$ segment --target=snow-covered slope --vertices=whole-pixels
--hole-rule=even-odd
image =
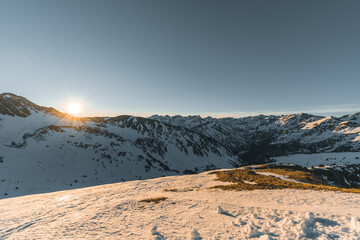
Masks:
[[[178,116],[161,116],[155,115],[149,118],[166,123],[187,128],[204,135],[218,140],[225,146],[233,151],[233,153],[248,164],[258,162],[262,162],[270,157],[299,153],[343,152],[360,152],[360,113],[351,115],[347,115],[340,118],[315,116],[307,114],[294,114],[283,116],[267,116],[261,115],[253,117],[237,118],[222,118],[218,119],[209,117],[203,118],[196,116],[190,116],[186,117]]]
[[[76,118],[59,112],[51,108],[41,107],[24,98],[11,94],[0,94],[0,198],[75,188],[127,180],[142,179],[202,171],[218,168],[231,167],[237,163],[232,153],[215,140],[184,128],[173,126],[149,119],[129,116],[121,116],[113,118]]]
[[[330,166],[335,166],[360,165],[360,152],[334,152],[332,153],[327,153],[305,154],[298,154],[276,157],[272,158],[273,161],[277,163],[288,164],[294,164],[309,168],[312,167],[318,167],[319,165]]]
[[[360,113],[339,118],[314,116],[307,114],[280,116],[260,116],[241,118],[227,118],[217,119],[209,117],[203,118],[196,116],[183,117],[155,116],[148,118],[129,116],[86,118],[76,118],[53,109],[39,106],[23,97],[8,93],[0,94],[0,198],[82,187],[128,180],[143,179],[164,176],[199,172],[217,168],[230,168],[236,166],[263,162],[272,157],[303,153],[360,152]]]
[[[0,200],[0,239],[169,239],[282,239],[331,239],[354,240],[360,238],[360,194],[303,190],[265,190],[243,191],[227,191],[216,189],[208,189],[208,187],[226,183],[213,180],[215,176],[203,173],[194,175],[165,177],[147,180],[141,180],[45,194],[32,195],[9,199]],[[168,198],[158,204],[141,202],[142,199],[163,197]],[[175,188],[179,191],[164,191]]]

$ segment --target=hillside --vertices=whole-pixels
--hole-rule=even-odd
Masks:
[[[59,112],[54,109],[39,106],[22,97],[11,94],[0,94],[0,198],[35,193],[48,192],[122,181],[198,172],[219,168],[227,168],[239,164],[233,154],[215,140],[185,128],[173,126],[149,119],[130,116],[122,116],[111,118],[77,118]]]
[[[333,153],[339,152],[346,154],[360,152],[360,113],[337,118],[316,116],[307,114],[295,114],[283,116],[260,116],[240,118],[202,118],[198,116],[154,116],[147,118],[130,116],[77,118],[60,112],[53,108],[40,106],[23,97],[8,93],[2,93],[0,99],[0,198],[4,198],[35,193],[41,193],[125,181],[175,175],[196,173],[219,168],[230,168],[275,160],[279,157],[296,154]],[[295,163],[302,165],[302,159]],[[309,167],[314,165],[310,159]],[[357,160],[352,164],[360,164]]]
[[[216,139],[233,152],[242,161],[246,164],[261,163],[272,157],[303,153],[344,152],[360,152],[360,113],[344,116],[339,118],[318,116],[302,113],[304,114],[294,114],[279,116],[267,116],[261,115],[252,117],[236,118],[202,118],[198,116],[190,116],[186,117],[178,116],[161,116],[155,115],[149,118],[169,124],[187,128],[206,136]]]
[[[51,108],[39,106],[22,97],[7,93],[0,96],[0,198],[10,198],[0,200],[0,239],[7,239],[90,239],[239,239],[360,239],[359,184],[360,180],[359,125],[359,114],[339,118],[314,116],[305,114],[282,116],[260,116],[235,119],[229,118],[222,119],[178,116],[168,117],[155,116],[148,118],[129,116],[86,118],[77,118]],[[242,165],[265,161],[274,163],[233,168]]]
[[[200,174],[168,177],[146,180],[140,180],[46,194],[41,194],[0,200],[0,239],[170,239],[323,239],[339,239],[354,240],[360,238],[360,195],[352,193],[288,189],[279,190],[227,191],[212,187],[218,185],[226,186],[231,183],[215,181],[216,175],[207,172]]]

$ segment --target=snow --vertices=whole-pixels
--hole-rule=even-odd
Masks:
[[[244,180],[242,180],[244,183],[252,185],[257,185],[257,183],[255,182]]]
[[[189,128],[206,136],[216,139],[221,142],[226,146],[233,149],[243,149],[245,145],[245,151],[248,143],[248,136],[263,136],[262,133],[270,134],[274,137],[271,144],[278,145],[276,144],[290,143],[294,141],[302,143],[305,149],[302,148],[294,149],[294,152],[323,152],[340,151],[347,148],[350,151],[359,149],[360,140],[359,136],[360,130],[360,122],[359,113],[352,116],[345,116],[341,118],[315,116],[307,114],[293,114],[284,116],[264,116],[262,115],[254,117],[236,118],[223,118],[215,119],[210,117],[206,118],[202,118],[198,116],[190,116],[186,117],[176,116],[172,117],[166,116],[153,116],[149,118],[169,124]],[[240,159],[242,154],[240,153]]]
[[[3,95],[3,98],[8,99],[8,98],[12,98],[12,95],[8,94]]]
[[[285,181],[290,181],[298,183],[304,183],[296,180],[290,179],[282,175],[273,173],[271,172],[260,172],[258,171],[255,173],[267,176],[273,176]]]
[[[277,136],[274,143],[287,142],[299,139],[302,143],[311,144],[329,140],[329,145],[316,147],[317,151],[331,151],[337,149],[359,149],[360,139],[359,113],[340,119],[298,115],[290,115],[279,118],[272,116],[261,116],[238,119],[226,118],[222,119],[202,118],[198,116],[166,118],[162,121],[182,127],[176,128],[157,122],[153,123],[132,117],[121,120],[106,118],[101,123],[94,121],[79,122],[45,113],[29,107],[31,114],[25,118],[0,115],[0,198],[9,198],[0,200],[0,239],[246,239],[250,238],[267,239],[360,239],[360,198],[358,194],[296,190],[227,191],[208,188],[217,185],[233,184],[214,181],[215,176],[204,173],[195,175],[164,177],[155,179],[124,182],[79,189],[84,187],[127,180],[145,179],[182,173],[186,170],[197,169],[202,172],[210,166],[229,168],[236,158],[215,141],[207,141],[202,135],[208,136],[221,142],[243,147],[248,135],[266,131],[272,132]],[[307,166],[360,164],[360,152],[341,153],[298,154],[273,158],[278,163]],[[70,126],[94,127],[109,135],[76,130]],[[157,204],[140,202],[141,199],[164,196],[168,199]],[[36,134],[49,125],[66,126],[62,132],[51,130]],[[267,172],[256,172],[290,181],[295,181],[284,176]],[[22,196],[30,193],[52,193]],[[200,133],[190,132],[184,128],[190,128]],[[258,183],[243,180],[247,185]],[[196,147],[202,153],[195,154]],[[12,95],[3,95],[6,99]],[[147,159],[151,165],[145,165]]]
[[[98,128],[104,132],[113,134],[108,136],[100,134],[77,130],[69,127],[63,127],[60,132],[47,129],[41,134],[42,129],[48,125],[69,126],[75,125],[71,120],[63,119],[40,112],[34,113],[25,118],[0,115],[0,199],[30,194],[51,192],[137,179],[147,179],[161,176],[182,174],[186,170],[192,170],[205,171],[210,166],[217,168],[232,167],[231,163],[236,159],[222,146],[213,144],[200,136],[189,132],[179,131],[170,127],[171,132],[167,134],[168,128],[164,127],[159,134],[154,128],[145,133],[141,133],[129,127],[122,127],[115,124],[105,124]],[[195,154],[191,146],[186,147],[189,143],[203,144],[204,148],[197,150],[204,155]],[[76,122],[87,127],[92,126],[96,127],[96,122]],[[152,134],[158,134],[156,137],[149,136]]]
[[[360,220],[358,218],[354,217],[352,217],[351,220],[350,226],[351,224],[351,229],[355,232],[360,233]]]
[[[0,239],[251,239],[360,239],[360,195],[349,193],[286,189],[282,190],[228,191],[217,189],[208,189],[208,187],[225,183],[214,180],[215,175],[206,173],[202,174],[166,177],[154,179],[133,181],[51,193],[26,196],[0,200]],[[161,196],[169,198],[157,204],[138,202],[143,199]],[[194,190],[176,192],[163,190],[185,188]],[[222,213],[218,213],[217,206],[222,209]]]
[[[155,226],[151,229],[151,233],[154,237],[154,239],[159,240],[160,240],[164,239],[163,235],[157,231],[157,226]]]
[[[201,240],[202,238],[198,232],[194,229],[193,230],[190,234],[190,239],[193,240]]]
[[[357,142],[358,141],[360,141],[360,135],[356,137],[351,141]]]
[[[333,119],[331,118],[333,117],[327,117],[323,118],[319,120],[307,123],[303,128],[304,129],[312,129],[325,122],[327,122]]]
[[[318,166],[321,164],[328,166],[332,164],[336,164],[342,166],[349,164],[360,164],[360,152],[335,152],[331,153],[326,153],[304,154],[297,154],[272,158],[276,163],[287,164],[295,164],[306,167]]]
[[[226,212],[219,206],[217,206],[217,211],[219,214],[223,214]]]

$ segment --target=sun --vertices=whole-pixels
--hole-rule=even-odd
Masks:
[[[82,105],[80,103],[76,102],[71,102],[68,106],[68,110],[71,115],[78,115],[82,110]]]

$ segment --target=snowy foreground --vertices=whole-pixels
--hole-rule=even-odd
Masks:
[[[208,189],[208,187],[227,183],[214,181],[215,176],[206,173],[196,175],[178,176],[128,182],[43,194],[25,196],[0,200],[0,239],[164,239],[302,239],[360,239],[360,195],[347,193],[293,190],[283,190],[229,191]],[[163,196],[169,198],[157,204],[138,202],[143,199]],[[170,191],[164,191],[164,189],[177,189]]]

